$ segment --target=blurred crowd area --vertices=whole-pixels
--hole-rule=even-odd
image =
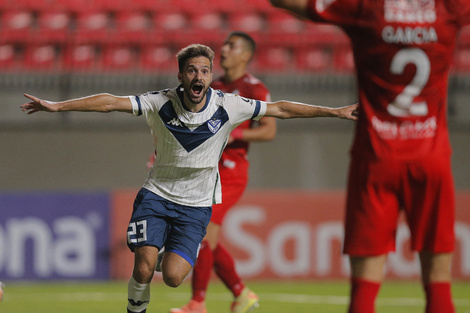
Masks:
[[[71,0],[0,0],[0,72],[69,73],[173,73],[176,69],[175,52],[191,43],[202,43],[211,46],[217,55],[226,35],[233,30],[245,31],[254,37],[258,44],[258,50],[250,68],[256,73],[350,74],[354,68],[349,42],[345,35],[336,27],[303,22],[271,6],[269,0]],[[470,28],[461,35],[454,63],[454,71],[464,75],[470,73]]]

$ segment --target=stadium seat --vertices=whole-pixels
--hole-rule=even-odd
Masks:
[[[466,48],[461,48],[457,49],[454,55],[454,57],[452,65],[452,69],[453,73],[462,74],[469,74],[470,72],[470,47],[464,47]]]
[[[119,71],[136,71],[135,62],[135,53],[130,47],[126,46],[116,45],[118,46],[110,45],[102,47],[100,62],[100,68],[105,71],[112,71],[110,72]]]
[[[117,42],[130,43],[142,43],[147,42],[151,40],[150,31],[151,23],[149,19],[149,16],[142,11],[130,11],[126,12],[118,12],[115,17],[114,21],[113,36],[113,41]]]
[[[194,40],[193,35],[188,32],[188,20],[187,16],[183,13],[177,12],[165,12],[161,13],[157,13],[153,16],[153,20],[155,32],[160,33],[163,38],[163,40],[169,44],[173,43],[178,45],[183,44],[185,45]]]
[[[140,59],[140,69],[144,72],[160,73],[160,71],[164,72],[177,71],[177,63],[175,57],[175,52],[171,49],[166,46],[145,46],[141,48]]]
[[[299,71],[306,72],[304,71],[317,73],[320,72],[324,72],[332,69],[333,68],[331,52],[323,47],[315,47],[311,47],[301,48],[297,48],[295,52],[295,59],[296,69]]]
[[[9,7],[12,8],[24,10],[38,11],[47,10],[51,9],[51,5],[53,1],[54,0],[10,0],[10,2]]]
[[[27,70],[40,71],[46,71],[57,70],[57,51],[55,46],[47,44],[48,45],[33,45],[25,47],[23,62],[23,68]]]
[[[230,14],[228,19],[229,21],[229,29],[234,30],[243,31],[252,34],[263,32],[266,26],[263,17],[259,14],[255,12],[238,12],[236,13]]]
[[[266,47],[259,50],[256,54],[256,70],[264,72],[279,72],[292,70],[292,66],[291,66],[293,62],[291,53],[288,48],[284,47]]]
[[[37,21],[38,27],[35,33],[35,38],[37,41],[51,43],[51,42],[62,43],[69,39],[69,33],[71,21],[70,15],[66,12],[62,11],[44,11],[39,14]]]
[[[16,65],[16,58],[15,47],[11,44],[1,44],[0,47],[0,69],[4,70],[8,70],[15,69]]]
[[[225,29],[224,20],[221,14],[217,12],[207,12],[202,14],[194,14],[190,16],[189,21],[189,28],[193,34],[194,38],[198,38],[199,42],[211,45],[216,44],[220,45],[222,41],[225,37],[228,32]]]
[[[51,0],[53,3],[55,9],[64,10],[71,12],[78,13],[76,12],[94,11],[103,9],[100,3],[96,0]]]
[[[349,46],[337,46],[336,48],[335,46],[334,57],[334,70],[339,73],[343,72],[348,73],[352,72],[355,68],[352,50]]]
[[[62,54],[62,69],[66,71],[92,71],[96,70],[97,57],[97,53],[95,45],[70,45],[66,46]]]
[[[1,13],[0,28],[0,37],[3,42],[17,42],[22,43],[31,41],[34,19],[33,15],[31,11],[23,10],[11,10],[9,11],[4,11]]]
[[[302,34],[305,27],[305,23],[294,17],[288,14],[280,11],[267,15],[267,21],[269,34],[268,39],[271,44],[277,45],[282,44],[289,45],[296,44],[300,44],[302,40]]]
[[[76,24],[73,41],[77,43],[102,43],[106,42],[110,39],[109,37],[110,17],[107,11],[91,11],[89,12],[84,12],[77,14],[76,20]]]

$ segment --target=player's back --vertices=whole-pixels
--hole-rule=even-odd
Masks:
[[[351,39],[357,71],[361,117],[358,122],[353,154],[369,157],[407,159],[419,158],[437,154],[446,155],[450,153],[446,116],[447,106],[447,83],[457,35],[462,25],[470,21],[470,2],[462,1],[458,6],[452,1],[426,0],[419,1],[379,0],[347,1],[337,0],[316,8],[318,16],[333,23],[340,25]]]

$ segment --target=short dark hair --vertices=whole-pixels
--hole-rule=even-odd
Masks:
[[[210,68],[212,71],[213,61],[215,55],[212,49],[207,46],[200,44],[192,44],[180,50],[176,55],[177,60],[178,62],[179,72],[182,73],[187,61],[192,58],[201,56],[205,57],[210,60]]]
[[[242,31],[233,31],[228,34],[227,38],[229,38],[233,36],[241,37],[247,44],[248,49],[251,51],[252,55],[255,53],[256,47],[256,43],[254,39],[248,34]]]

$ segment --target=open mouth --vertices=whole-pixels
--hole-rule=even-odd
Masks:
[[[203,85],[199,84],[194,84],[196,85],[193,85],[191,89],[194,95],[198,96],[201,95],[201,94],[203,90]]]

